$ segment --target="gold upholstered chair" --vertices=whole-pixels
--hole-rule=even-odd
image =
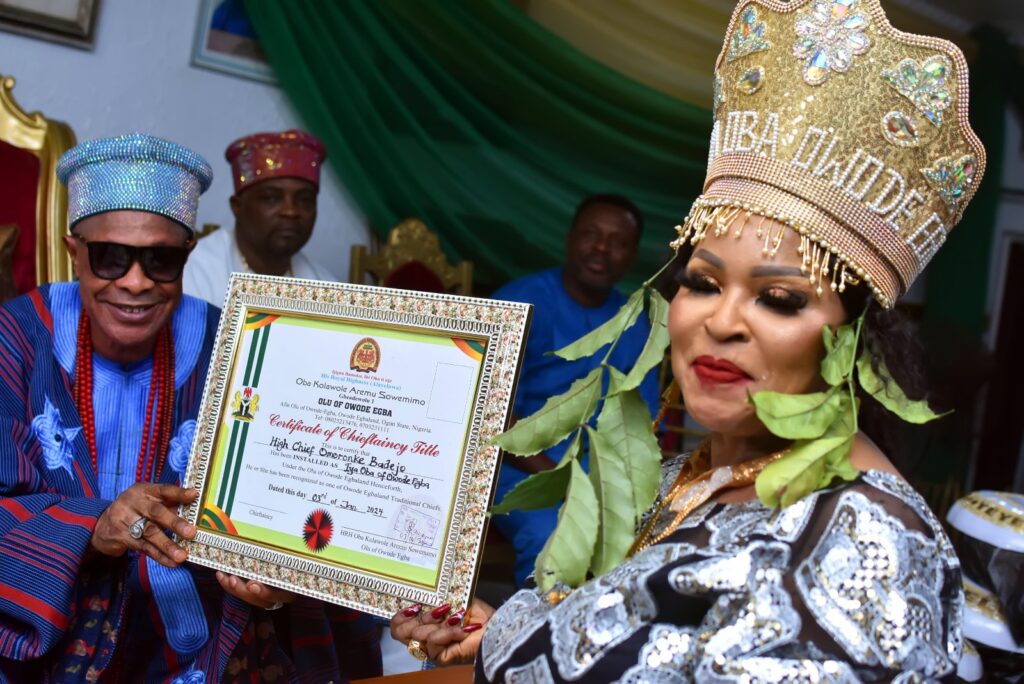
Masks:
[[[453,266],[441,250],[437,236],[419,219],[412,218],[401,222],[390,231],[386,242],[373,254],[364,245],[352,246],[349,281],[355,283],[364,284],[367,274],[372,276],[376,284],[386,287],[420,291],[450,293],[468,295],[472,294],[472,261],[463,261]]]
[[[13,250],[12,272],[17,290],[24,293],[40,284],[71,279],[73,274],[70,260],[62,240],[67,231],[67,189],[56,179],[55,168],[60,155],[75,144],[75,137],[71,128],[63,122],[48,119],[38,112],[26,113],[13,98],[14,78],[0,74],[0,225],[15,224],[18,228],[18,238]]]

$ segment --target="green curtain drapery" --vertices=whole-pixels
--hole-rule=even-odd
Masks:
[[[645,212],[647,227],[634,280],[651,271],[666,255],[672,227],[683,218],[703,181],[711,119],[709,111],[671,98],[595,62],[541,27],[505,0],[419,2],[403,0],[283,3],[276,0],[246,0],[246,9],[282,85],[308,127],[326,143],[330,161],[352,197],[381,236],[402,218],[418,216],[437,232],[450,255],[475,260],[478,280],[491,285],[563,261],[564,237],[575,206],[587,193],[618,192],[630,197]]]
[[[737,3],[709,0],[516,0],[516,4],[536,22],[595,60],[628,77],[688,103],[710,108],[713,100],[713,88],[708,76],[722,47],[723,34]]]

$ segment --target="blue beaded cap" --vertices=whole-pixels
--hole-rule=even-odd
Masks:
[[[139,210],[160,214],[178,222],[192,232],[195,225],[199,196],[209,188],[213,175],[212,168],[204,158],[187,148],[163,139],[138,133],[131,133],[123,136],[86,141],[65,152],[57,164],[56,175],[68,188],[69,223],[72,228],[79,220],[99,213],[117,210]]]

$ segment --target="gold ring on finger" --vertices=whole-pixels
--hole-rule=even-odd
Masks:
[[[422,647],[421,641],[416,640],[410,640],[408,644],[407,649],[410,655],[417,660],[422,661],[427,659],[428,655]]]

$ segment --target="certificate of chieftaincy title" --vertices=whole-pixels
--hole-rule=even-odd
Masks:
[[[200,490],[199,500],[182,513],[200,529],[196,540],[186,543],[193,561],[300,593],[383,616],[408,603],[465,605],[471,597],[499,455],[491,441],[506,425],[530,313],[529,305],[462,297],[238,274],[231,280],[184,485]]]

